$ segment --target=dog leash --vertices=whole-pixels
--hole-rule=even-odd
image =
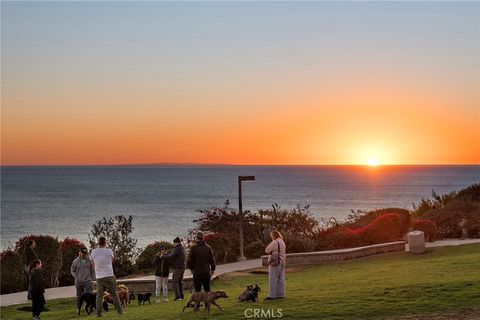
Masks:
[[[220,275],[218,275],[218,279],[219,278],[225,281],[238,288],[242,289],[244,288],[231,281],[227,279]]]

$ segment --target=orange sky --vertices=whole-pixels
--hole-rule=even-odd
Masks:
[[[2,64],[2,122],[1,165],[54,165],[165,163],[290,164],[366,164],[371,157],[377,157],[381,164],[480,164],[479,71],[478,67],[478,31],[468,29],[478,23],[478,14],[469,18],[474,22],[465,25],[459,20],[439,21],[437,16],[425,27],[431,34],[394,34],[396,47],[367,38],[362,42],[352,44],[347,31],[334,46],[323,50],[311,43],[316,38],[291,38],[292,47],[279,41],[254,46],[249,37],[238,45],[252,45],[253,52],[238,57],[230,52],[213,51],[213,57],[193,39],[186,40],[188,48],[199,52],[182,51],[178,46],[179,55],[164,53],[166,47],[153,48],[150,42],[138,42],[135,50],[112,35],[114,40],[80,52],[76,46],[90,44],[84,37],[81,25],[65,26],[65,38],[54,32],[63,22],[43,27],[41,22],[31,29],[13,23],[14,16],[36,8],[11,8],[1,13],[6,17]],[[444,34],[437,24],[449,30],[453,27],[471,32],[459,40]],[[454,41],[452,52],[434,51],[446,41]],[[214,46],[216,40],[208,41],[209,29],[205,26],[206,42]],[[380,26],[370,22],[373,32],[379,32]],[[78,40],[70,34],[75,26]],[[371,40],[372,47],[363,43]]]

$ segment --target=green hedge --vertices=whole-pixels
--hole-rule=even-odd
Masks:
[[[139,256],[136,261],[136,267],[140,270],[144,272],[149,272],[153,270],[153,263],[154,255],[159,252],[162,245],[166,247],[167,252],[173,248],[173,244],[169,242],[165,241],[157,241],[150,244],[143,250]]]

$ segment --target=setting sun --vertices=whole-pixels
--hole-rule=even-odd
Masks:
[[[378,158],[374,157],[370,158],[368,160],[368,165],[371,166],[378,166],[380,163]]]

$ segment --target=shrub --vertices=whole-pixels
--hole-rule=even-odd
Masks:
[[[272,209],[266,210],[261,210],[256,213],[245,211],[243,219],[244,253],[246,257],[257,257],[263,254],[266,246],[271,241],[270,232],[275,229],[279,230],[285,238],[288,252],[301,252],[307,250],[312,250],[315,246],[314,240],[318,229],[318,221],[310,214],[308,206],[298,206],[291,210],[285,210],[274,204]],[[187,237],[188,247],[194,242],[195,234],[198,230],[204,231],[209,238],[208,242],[212,247],[218,263],[236,261],[239,254],[239,214],[235,209],[231,208],[228,199],[223,207],[200,210],[200,217],[194,221],[197,227],[190,231]]]
[[[238,243],[239,245],[239,216],[237,211],[229,207],[229,202],[226,201],[223,207],[200,210],[200,217],[192,222],[197,224],[196,228],[191,229],[188,234],[186,239],[188,248],[195,243],[196,232],[200,230],[206,234],[208,244],[212,247],[216,259],[218,263],[235,261],[239,254]],[[254,227],[251,223],[252,214],[247,211],[244,214],[244,252],[247,257],[252,256],[252,244],[256,242],[251,240],[260,237],[255,234]],[[259,255],[258,248],[254,248],[257,257]]]
[[[70,270],[72,263],[78,256],[78,254],[82,247],[84,246],[82,242],[74,238],[66,238],[60,242],[60,248],[62,252],[62,267],[59,281],[61,286],[74,285],[74,279],[70,272]]]
[[[399,214],[393,213],[386,213],[376,218],[369,224],[367,228],[364,232],[364,234],[372,244],[388,242],[398,240],[402,237],[402,220]]]
[[[480,221],[480,202],[467,202],[456,200],[449,203],[443,208],[431,210],[424,215],[423,219],[431,220],[435,222],[438,228],[438,236],[441,238],[458,238],[461,234],[461,227],[457,224],[464,219],[467,220],[467,227],[476,224]]]
[[[0,253],[0,257],[1,289],[1,294],[13,293],[25,290],[24,263],[23,258],[14,250],[9,249]]]
[[[24,256],[25,248],[27,247],[29,240],[34,240],[36,243],[35,251],[39,259],[44,263],[43,272],[43,276],[46,288],[57,287],[59,282],[59,277],[62,265],[62,253],[60,249],[60,244],[57,238],[47,235],[29,235],[20,239],[16,242],[15,249],[22,258]]]
[[[468,228],[468,236],[471,238],[480,238],[480,223],[472,225]]]
[[[426,219],[434,221],[438,227],[437,236],[440,238],[456,238],[461,236],[461,227],[457,224],[465,218],[468,223],[467,227],[480,223],[480,184],[474,184],[457,192],[452,192],[448,194],[439,196],[432,192],[433,200],[428,200],[423,199],[423,202],[429,201],[430,206],[424,205],[422,210],[417,209],[416,216],[421,219]]]
[[[165,241],[155,241],[145,247],[138,257],[136,261],[136,267],[140,270],[144,272],[148,272],[153,270],[153,263],[154,255],[159,252],[162,245],[166,247],[167,252],[173,248],[173,244],[169,242]]]
[[[229,257],[230,256],[234,257],[235,253],[232,249],[230,244],[228,238],[225,233],[221,232],[212,232],[205,234],[204,240],[207,244],[211,246],[214,253],[215,260],[219,263],[225,263],[230,260]]]
[[[317,250],[327,250],[347,248],[374,244],[399,240],[402,236],[407,227],[405,225],[406,218],[399,214],[395,213],[385,213],[375,218],[367,225],[353,229],[342,225],[338,225],[327,229],[321,230],[317,235]]]
[[[435,241],[437,232],[437,227],[434,221],[424,219],[422,220],[418,220],[413,223],[412,228],[414,230],[416,230],[423,231],[425,235],[425,239],[427,242],[431,242]]]
[[[407,233],[410,225],[410,219],[411,221],[410,213],[408,210],[400,208],[386,208],[382,209],[379,209],[368,211],[357,210],[357,211],[352,210],[348,216],[343,226],[348,227],[353,229],[363,227],[369,224],[375,219],[380,216],[389,213],[393,213],[398,214],[401,218],[402,222],[400,228],[403,233]]]
[[[133,224],[133,216],[126,217],[122,215],[118,215],[110,218],[103,217],[101,220],[96,221],[92,227],[91,232],[88,236],[90,247],[93,248],[97,246],[97,239],[101,236],[105,236],[112,250],[114,255],[113,267],[115,274],[119,277],[125,276],[134,273],[134,261],[138,255],[138,251],[136,247],[137,240],[130,236],[134,229]]]
[[[342,228],[328,237],[328,249],[340,249],[345,248],[354,247],[358,246],[359,240],[359,234],[353,230],[348,228]]]

